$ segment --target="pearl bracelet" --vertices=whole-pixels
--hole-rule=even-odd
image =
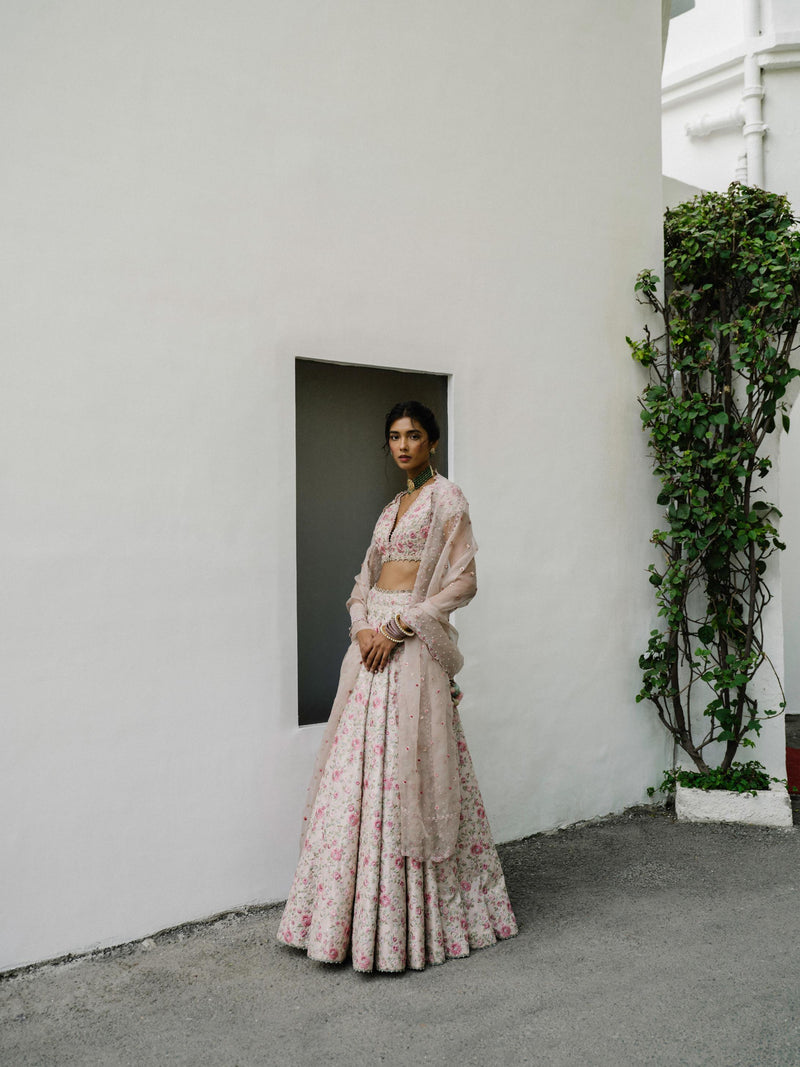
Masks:
[[[395,619],[390,619],[383,624],[387,635],[400,641],[404,640],[405,638],[413,635],[405,632],[399,627]]]
[[[393,637],[388,633],[382,624],[379,630],[380,634],[392,642],[396,644],[404,643],[404,638],[397,639]]]
[[[404,634],[407,637],[411,637],[415,636],[415,632],[411,629],[406,628],[403,623],[400,613],[397,613],[395,617],[395,621],[400,632]]]

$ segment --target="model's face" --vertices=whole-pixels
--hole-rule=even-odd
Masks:
[[[407,416],[393,422],[389,431],[389,445],[391,453],[397,465],[408,477],[413,479],[427,467],[430,461],[430,450],[436,443],[429,440],[427,433],[418,422]]]

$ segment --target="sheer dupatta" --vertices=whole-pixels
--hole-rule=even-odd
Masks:
[[[452,854],[458,834],[460,815],[460,790],[457,750],[453,732],[450,681],[464,664],[457,646],[457,632],[449,622],[449,613],[468,603],[476,593],[475,545],[466,500],[457,486],[438,474],[431,487],[432,499],[431,522],[409,608],[402,615],[416,636],[405,641],[396,654],[401,657],[399,705],[399,782],[401,805],[401,837],[403,854],[424,861],[440,861]],[[342,666],[337,693],[309,787],[303,834],[310,824],[319,783],[332,746],[338,724],[361,667],[360,650],[355,636],[366,624],[366,600],[381,570],[381,559],[373,538],[347,604],[352,618],[351,643]]]

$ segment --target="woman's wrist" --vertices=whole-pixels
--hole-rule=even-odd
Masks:
[[[394,644],[401,644],[405,639],[402,635],[396,636],[400,632],[396,630],[392,633],[390,629],[391,622],[380,625],[378,632],[384,637]]]
[[[407,639],[415,636],[414,631],[406,626],[399,613],[393,618],[388,620],[381,625],[380,632],[390,640],[398,644],[403,642]]]

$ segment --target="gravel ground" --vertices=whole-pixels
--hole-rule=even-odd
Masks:
[[[752,827],[678,824],[661,809],[639,809],[619,816],[506,845],[500,849],[521,932],[516,939],[418,974],[361,976],[345,966],[324,966],[274,942],[279,909],[252,910],[74,961],[42,966],[8,976],[0,984],[0,1064],[4,1067],[136,1067],[170,1065],[205,1067],[341,1064],[540,1064],[549,1067],[656,1065],[708,1067],[798,1067],[800,1063],[800,906],[800,833]]]

